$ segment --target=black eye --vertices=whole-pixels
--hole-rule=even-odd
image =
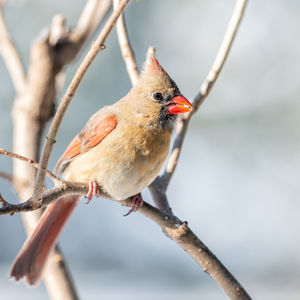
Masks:
[[[158,92],[154,92],[156,93],[153,93],[153,99],[156,100],[162,100],[163,98],[162,94]]]

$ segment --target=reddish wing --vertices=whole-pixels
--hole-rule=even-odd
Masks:
[[[69,162],[78,155],[83,153],[96,146],[115,128],[117,124],[117,118],[113,115],[109,115],[100,119],[96,116],[88,121],[86,125],[78,135],[71,142],[66,150],[61,157],[56,167],[56,173],[61,174]]]

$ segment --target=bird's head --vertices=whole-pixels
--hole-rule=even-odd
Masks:
[[[152,107],[159,111],[159,119],[164,123],[173,123],[175,116],[184,113],[192,111],[192,104],[181,94],[179,89],[175,83],[161,66],[154,55],[153,48],[149,48],[147,55],[147,58],[144,64],[142,73],[138,82],[133,88],[132,91],[136,96],[137,100],[142,101],[144,107]]]

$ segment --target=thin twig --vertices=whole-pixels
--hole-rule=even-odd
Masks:
[[[8,151],[4,149],[0,149],[0,155],[4,155],[12,157],[20,160],[31,165],[37,169],[38,169],[39,165],[39,164],[31,159],[28,158],[18,154]],[[53,184],[57,184],[61,182],[61,179],[60,179],[51,172],[52,171],[46,170],[46,175],[55,183]]]
[[[121,14],[116,24],[116,29],[119,43],[121,52],[124,60],[129,77],[133,86],[137,83],[139,76],[137,65],[135,59],[134,53],[130,44],[126,27],[124,16],[124,14]],[[114,9],[116,10],[119,3],[119,0],[113,0]]]
[[[50,156],[55,142],[56,136],[62,120],[67,109],[81,81],[87,70],[98,53],[105,47],[104,43],[106,40],[121,13],[122,13],[128,4],[129,4],[130,0],[122,0],[119,5],[117,9],[112,14],[102,30],[98,37],[85,57],[73,78],[62,99],[54,118],[51,124],[44,146],[36,180],[33,195],[33,200],[40,198],[45,179],[45,171],[47,168]]]
[[[111,0],[88,0],[88,1],[81,14],[76,26],[76,30],[80,32],[82,36],[90,36],[90,34],[94,32],[95,28],[99,25],[99,20],[102,20],[108,11],[111,5]]]
[[[193,111],[186,115],[184,115],[178,119],[178,125],[175,136],[175,139],[165,172],[162,176],[162,180],[166,190],[171,178],[175,171],[182,148],[183,141],[185,137],[189,122],[193,114],[197,112],[198,108],[209,94],[217,79],[224,65],[226,59],[230,50],[237,31],[244,13],[247,0],[237,0],[233,13],[230,20],[225,34],[218,52],[206,78],[201,86],[200,91],[194,98],[192,102],[193,104]]]
[[[22,92],[25,85],[25,74],[23,65],[19,54],[11,38],[3,18],[3,3],[0,2],[0,51],[12,80],[17,94],[19,94]]]

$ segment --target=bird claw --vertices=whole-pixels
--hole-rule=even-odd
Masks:
[[[87,201],[84,203],[88,204],[92,199],[94,195],[95,196],[97,197],[99,194],[99,187],[96,181],[89,181],[89,188],[88,192],[86,196],[87,197]]]
[[[143,203],[143,199],[141,195],[141,193],[138,194],[132,197],[131,208],[127,213],[122,216],[127,216],[133,212],[135,212],[142,207]]]

